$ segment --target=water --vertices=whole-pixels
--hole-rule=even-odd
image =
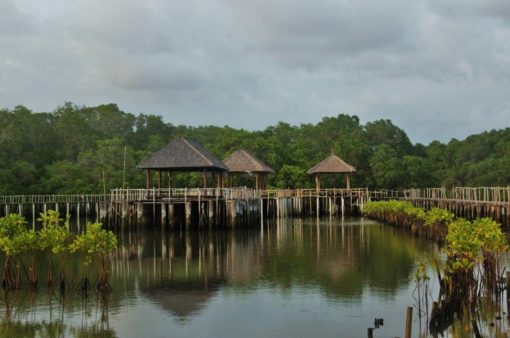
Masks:
[[[104,299],[94,292],[86,300],[73,290],[68,290],[64,299],[57,292],[49,293],[44,286],[36,294],[25,290],[2,295],[0,334],[5,337],[276,337],[367,337],[367,328],[374,326],[374,318],[384,318],[384,326],[374,331],[374,337],[404,337],[406,307],[416,305],[413,275],[419,262],[432,263],[439,250],[433,243],[415,238],[387,226],[363,219],[327,220],[313,220],[283,220],[263,230],[172,232],[159,229],[143,230],[139,227],[119,231],[119,247],[109,262],[110,280],[114,292]],[[72,257],[66,261],[68,283],[75,286],[80,278],[80,258]],[[44,281],[46,262],[39,258],[39,278]],[[416,319],[413,324],[414,334],[421,330]]]

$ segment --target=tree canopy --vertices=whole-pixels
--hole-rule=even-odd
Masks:
[[[221,160],[238,149],[247,150],[276,170],[269,180],[269,186],[281,188],[297,188],[314,187],[313,179],[306,175],[306,171],[329,155],[333,151],[358,170],[352,177],[352,186],[386,188],[467,185],[508,185],[510,178],[510,129],[494,130],[471,136],[462,141],[454,139],[445,144],[438,141],[425,145],[412,143],[404,131],[389,120],[379,120],[361,124],[357,116],[344,114],[333,117],[325,117],[316,124],[290,125],[284,122],[256,131],[214,126],[189,127],[165,122],[162,117],[150,114],[136,115],[122,111],[116,104],[107,104],[94,107],[81,107],[68,102],[51,112],[34,112],[23,106],[0,110],[0,194],[99,193],[118,187],[144,187],[144,173],[135,167],[140,161],[179,135],[195,139]],[[200,185],[201,179],[196,175],[179,174],[174,177],[173,187]],[[343,176],[325,175],[322,179],[322,186],[339,187],[344,186]],[[253,184],[249,178],[237,178],[237,184]]]

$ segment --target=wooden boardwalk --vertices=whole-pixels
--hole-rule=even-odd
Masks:
[[[152,222],[156,219],[161,223],[200,224],[241,224],[274,217],[327,216],[347,215],[358,212],[366,202],[371,200],[394,199],[408,200],[419,206],[426,208],[438,207],[453,211],[459,216],[468,218],[491,217],[506,226],[510,226],[510,187],[466,187],[393,190],[370,190],[366,188],[340,189],[280,189],[258,190],[242,187],[238,188],[114,189],[108,194],[40,195],[24,195],[0,196],[0,215],[16,212],[34,218],[41,212],[50,209],[60,210],[63,214],[68,213],[78,217],[83,215],[114,222],[125,219],[139,219],[150,214]]]
[[[510,187],[455,187],[451,189],[441,188],[413,189],[403,190],[400,199],[410,200],[415,205],[429,209],[435,207],[446,209],[450,210],[458,216],[470,219],[485,217],[489,217],[500,223],[505,227],[510,227]]]
[[[350,214],[359,211],[363,204],[373,197],[387,195],[387,193],[376,191],[372,192],[365,188],[341,189],[282,189],[258,190],[247,188],[188,188],[154,189],[114,189],[107,195],[32,195],[0,196],[0,214],[5,215],[12,212],[20,213],[35,219],[40,212],[53,209],[79,217],[84,215],[93,218],[115,222],[127,219],[139,221],[147,215],[152,222],[183,224],[187,226],[194,224],[224,224],[229,225],[250,223],[269,218],[295,216],[334,216]]]

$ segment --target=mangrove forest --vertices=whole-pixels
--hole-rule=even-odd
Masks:
[[[506,185],[510,180],[510,129],[496,130],[470,136],[463,140],[452,139],[446,144],[436,141],[426,145],[412,143],[405,131],[388,120],[378,120],[362,124],[357,116],[341,114],[335,117],[324,117],[318,124],[303,124],[295,126],[282,122],[263,130],[251,131],[229,127],[205,126],[195,127],[172,124],[153,114],[134,114],[123,112],[115,103],[86,108],[67,103],[50,112],[34,112],[23,106],[0,110],[0,160],[3,164],[0,170],[0,195],[27,194],[49,194],[102,193],[113,188],[144,186],[144,174],[135,168],[137,164],[177,136],[189,137],[198,141],[214,155],[222,159],[239,149],[246,149],[274,169],[275,174],[269,177],[269,186],[277,188],[296,188],[313,187],[315,182],[306,175],[306,170],[333,151],[357,169],[351,186],[386,188],[446,186],[489,186]],[[200,186],[200,176],[184,175],[174,177],[174,186]],[[239,177],[237,185],[244,185],[243,179]]]

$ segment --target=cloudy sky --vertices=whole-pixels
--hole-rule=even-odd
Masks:
[[[506,0],[354,0],[71,0],[0,0],[0,107],[9,108],[22,104],[36,111],[50,111],[68,100],[80,106],[116,102],[124,112],[161,114],[168,123],[193,125],[214,124],[260,130],[281,120],[292,124],[315,123],[323,117],[345,113],[358,115],[363,123],[386,117],[407,131],[413,141],[426,143],[434,139],[445,141],[485,130],[510,126],[510,2]]]

